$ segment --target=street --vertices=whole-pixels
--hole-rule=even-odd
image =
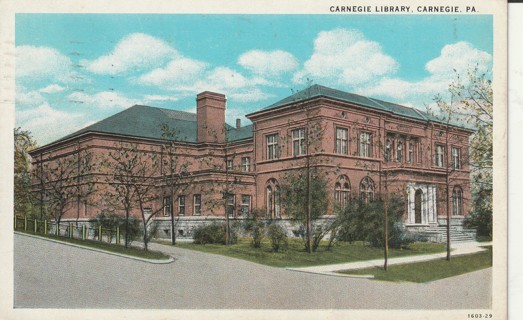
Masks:
[[[491,308],[491,290],[492,268],[425,284],[407,283],[396,283],[330,276],[298,272],[265,266],[241,260],[155,244],[150,245],[153,250],[161,249],[175,257],[175,262],[168,264],[153,264],[124,258],[15,234],[14,239],[14,304],[16,308],[88,308],[205,309],[357,309],[483,309]]]

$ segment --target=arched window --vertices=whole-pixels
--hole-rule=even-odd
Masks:
[[[367,203],[373,201],[374,199],[374,189],[375,189],[373,180],[368,177],[364,177],[366,178],[363,178],[360,184],[360,198],[363,202]]]
[[[463,201],[463,194],[462,190],[459,186],[455,186],[453,190],[452,198],[453,208],[453,215],[463,215],[463,207],[462,209]]]
[[[350,197],[350,184],[349,180],[347,176],[344,175],[339,177],[335,185],[335,193],[334,195],[335,199],[335,203],[341,208],[345,208],[348,206]]]
[[[281,218],[281,196],[280,198],[281,190],[276,179],[270,179],[267,181],[266,192],[266,212],[268,217],[273,218]]]

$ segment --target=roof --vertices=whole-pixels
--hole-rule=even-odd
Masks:
[[[166,139],[163,135],[161,128],[161,124],[166,124],[176,132],[176,141],[191,143],[197,143],[197,118],[196,114],[187,112],[141,105],[136,105],[84,128],[62,138],[55,142],[62,141],[89,132],[114,134],[153,139]],[[226,124],[229,141],[235,141],[250,138],[252,137],[252,125],[236,128]]]
[[[319,85],[313,85],[306,89],[302,90],[271,105],[251,114],[252,115],[263,111],[272,110],[289,105],[296,102],[320,97],[324,97],[355,104],[366,107],[395,114],[401,116],[426,121],[435,121],[437,120],[426,113],[416,109],[380,100],[334,89]]]

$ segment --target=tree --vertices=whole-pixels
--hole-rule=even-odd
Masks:
[[[444,124],[443,129],[445,136],[445,148],[447,152],[444,165],[446,173],[446,201],[447,223],[447,260],[450,260],[450,209],[451,205],[450,194],[450,187],[454,179],[459,178],[456,174],[456,165],[449,155],[450,135],[456,125],[462,126],[466,123],[473,125],[476,130],[470,141],[469,150],[466,154],[461,156],[460,163],[458,167],[466,163],[470,166],[472,179],[471,187],[473,194],[473,217],[478,215],[487,216],[475,221],[486,222],[491,221],[492,209],[492,169],[493,95],[491,83],[486,73],[480,74],[478,66],[466,72],[468,73],[464,80],[458,73],[449,86],[449,90],[451,97],[450,102],[446,101],[441,95],[437,95],[434,99],[439,110],[439,121]]]
[[[167,144],[162,146],[162,154],[165,155],[162,159],[162,178],[168,190],[170,202],[170,212],[167,213],[170,215],[171,231],[171,242],[174,246],[176,242],[176,236],[175,227],[179,220],[179,216],[175,220],[174,213],[174,200],[176,194],[183,194],[189,187],[191,185],[192,179],[188,169],[189,165],[189,162],[180,157],[177,153],[176,137],[177,133],[175,129],[171,128],[166,124],[161,124],[162,137],[169,140]]]
[[[299,224],[301,230],[306,230],[309,225],[311,238],[306,238],[305,245],[305,250],[310,253],[315,252],[321,240],[330,230],[330,224],[324,225],[317,223],[312,223],[317,220],[322,216],[326,214],[328,204],[327,187],[327,180],[324,174],[315,167],[310,170],[304,170],[300,169],[287,173],[284,179],[285,183],[281,185],[282,193],[282,202],[287,216]]]
[[[160,162],[153,150],[145,150],[139,149],[137,145],[132,143],[118,142],[114,147],[114,151],[110,152],[107,159],[102,159],[107,171],[107,183],[110,187],[109,191],[106,195],[106,199],[112,206],[125,212],[125,246],[127,249],[129,242],[129,218],[133,210],[138,209],[141,215],[144,246],[144,250],[148,251],[148,243],[149,239],[148,230],[150,220],[158,213],[163,210],[163,205],[154,211],[150,206],[152,202],[157,200],[159,196],[155,189],[155,183],[159,174],[159,168]]]
[[[29,131],[23,130],[19,127],[14,129],[14,215],[27,216],[33,214],[33,207],[34,203],[33,199],[33,195],[31,191],[31,158],[28,152],[36,147],[36,143]],[[40,219],[44,218],[41,214]]]
[[[32,171],[35,178],[36,185],[34,190],[40,200],[41,213],[45,204],[46,209],[50,212],[58,227],[64,214],[80,199],[85,199],[94,193],[94,182],[89,180],[82,180],[79,178],[88,176],[93,170],[94,165],[92,154],[87,150],[77,149],[73,154],[67,155],[50,155],[43,160],[42,155],[36,162],[36,167]]]

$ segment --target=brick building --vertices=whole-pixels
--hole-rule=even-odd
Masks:
[[[233,219],[240,219],[253,209],[260,209],[272,218],[286,220],[280,197],[280,186],[287,172],[305,167],[305,161],[326,174],[330,194],[327,215],[332,214],[335,205],[345,206],[351,198],[358,197],[370,201],[381,192],[399,192],[408,199],[405,211],[405,224],[408,228],[429,230],[446,224],[446,196],[451,204],[452,223],[458,226],[469,211],[470,189],[469,167],[466,161],[471,130],[447,125],[416,109],[315,85],[246,116],[253,124],[242,127],[239,119],[234,127],[225,123],[226,97],[219,93],[204,92],[197,95],[197,114],[137,105],[56,141],[32,151],[33,170],[42,172],[61,159],[84,159],[87,153],[93,165],[82,172],[82,161],[77,161],[69,176],[70,184],[94,186],[95,191],[84,197],[76,196],[66,204],[64,221],[86,221],[105,210],[121,213],[123,208],[109,204],[115,176],[105,164],[114,162],[114,154],[125,145],[140,155],[139,160],[152,163],[148,182],[154,195],[142,208],[159,224],[159,237],[170,237],[169,216],[174,215],[177,221],[175,232],[182,237],[190,237],[194,227],[204,221],[224,220],[226,214]],[[45,205],[45,180],[35,181],[35,191],[41,193],[41,203]],[[141,217],[139,208],[133,207],[131,213]],[[174,129],[174,135],[168,136],[163,128]]]

